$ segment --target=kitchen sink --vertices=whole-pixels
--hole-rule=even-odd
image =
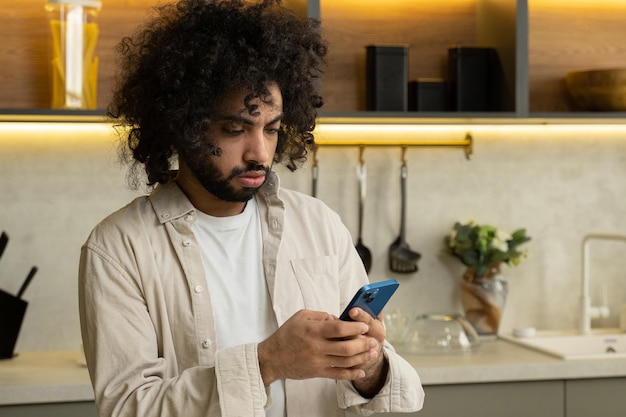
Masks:
[[[525,337],[520,337],[504,334],[499,337],[523,346],[530,348],[567,360],[590,359],[595,359],[626,358],[626,334],[618,330],[612,331],[606,331],[599,330],[587,335],[577,334],[573,332],[562,332],[548,331],[544,332],[538,331],[535,336]]]

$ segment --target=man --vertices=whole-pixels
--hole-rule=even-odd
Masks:
[[[351,310],[352,323],[336,318],[367,277],[350,235],[337,216],[320,201],[300,193],[281,189],[271,165],[276,161],[295,169],[314,145],[312,132],[321,98],[316,95],[313,79],[318,75],[327,50],[314,23],[299,19],[272,0],[250,4],[240,1],[182,0],[178,4],[159,7],[159,12],[134,39],[125,38],[120,45],[122,76],[109,113],[126,128],[127,147],[136,168],[143,165],[153,192],[132,202],[97,225],[82,249],[79,276],[79,300],[84,347],[100,416],[287,416],[326,417],[343,415],[345,409],[365,415],[380,411],[414,412],[422,407],[423,391],[416,371],[385,342],[385,330],[380,318],[374,319],[360,309]]]

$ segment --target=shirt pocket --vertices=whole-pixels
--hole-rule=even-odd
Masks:
[[[332,314],[339,315],[340,296],[338,274],[338,256],[326,256],[296,259],[290,261],[295,276],[300,289],[305,309],[321,311],[327,312]]]

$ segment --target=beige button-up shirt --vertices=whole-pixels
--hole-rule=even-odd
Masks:
[[[264,387],[259,368],[256,343],[216,350],[211,299],[198,245],[191,227],[197,211],[174,182],[156,188],[150,196],[138,198],[97,225],[82,248],[79,275],[79,302],[84,348],[100,416],[162,416],[195,417],[206,416],[241,417],[264,416],[264,409],[271,400],[271,392]],[[368,280],[349,233],[338,216],[320,201],[300,193],[279,189],[277,176],[273,173],[257,197],[262,226],[263,266],[278,326],[300,309],[311,309],[339,315],[356,290]],[[375,398],[368,400],[359,396],[350,382],[320,378],[285,381],[286,407],[289,416],[316,417],[343,416],[345,409],[364,415],[384,411],[408,412],[421,409],[424,393],[417,372],[386,343],[383,349],[391,367],[386,384]]]

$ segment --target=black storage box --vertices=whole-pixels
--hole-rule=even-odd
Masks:
[[[404,46],[366,46],[366,107],[368,111],[407,111],[408,65],[408,48]]]
[[[409,82],[408,88],[408,111],[447,111],[447,85],[445,80],[439,79],[420,79]]]
[[[0,359],[8,359],[14,357],[14,349],[22,324],[25,313],[28,303],[24,300],[8,293],[0,289]]]
[[[497,52],[494,48],[484,47],[454,47],[449,49],[448,60],[449,66],[448,89],[450,103],[449,108],[453,111],[503,111],[501,97],[504,86],[502,71]]]

